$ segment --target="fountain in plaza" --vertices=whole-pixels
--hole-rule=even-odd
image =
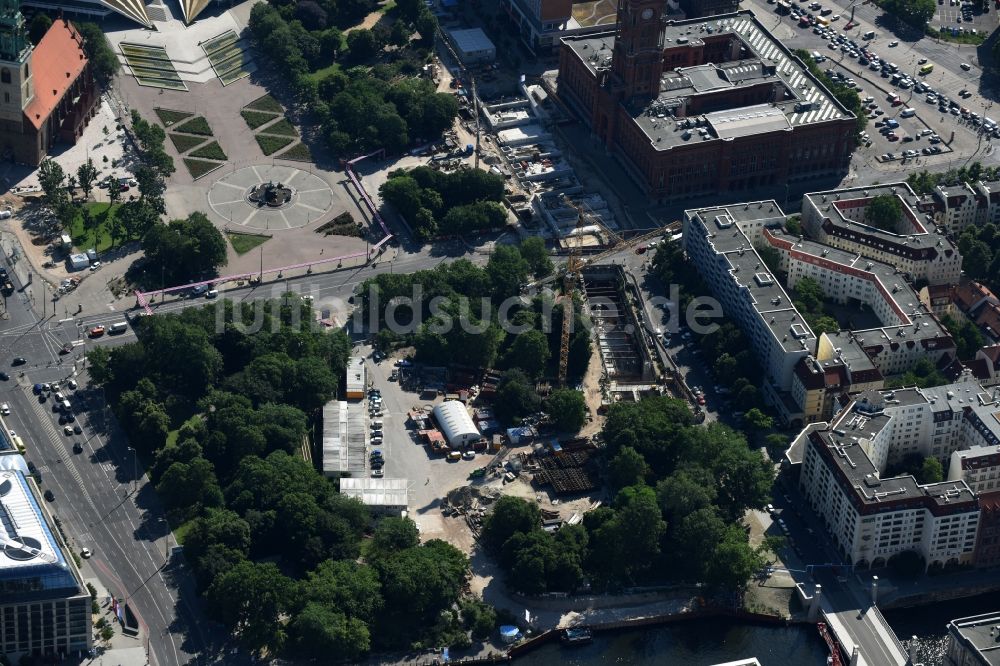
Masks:
[[[279,208],[287,204],[291,200],[293,193],[292,189],[279,182],[268,181],[255,186],[250,191],[247,198],[251,203],[255,204],[259,207],[266,206],[273,208]]]

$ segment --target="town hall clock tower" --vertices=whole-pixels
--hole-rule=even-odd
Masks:
[[[616,32],[612,64],[612,73],[616,84],[622,87],[625,99],[637,96],[655,97],[658,93],[663,66],[663,13],[666,9],[664,0],[618,0],[618,7]]]

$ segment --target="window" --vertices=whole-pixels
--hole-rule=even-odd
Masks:
[[[5,67],[5,68],[0,69],[0,83],[4,83],[8,84],[11,83],[11,74],[9,69]]]

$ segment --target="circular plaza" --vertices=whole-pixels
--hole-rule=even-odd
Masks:
[[[243,167],[223,175],[211,187],[208,193],[208,202],[213,212],[228,223],[244,227],[249,231],[276,231],[303,227],[327,214],[332,207],[334,195],[330,185],[317,175],[294,167],[268,164]]]

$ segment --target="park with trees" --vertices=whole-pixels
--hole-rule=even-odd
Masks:
[[[617,403],[610,408],[603,431],[613,502],[585,514],[581,524],[564,526],[554,534],[542,530],[540,511],[535,503],[512,496],[501,497],[483,526],[481,543],[507,573],[506,584],[522,593],[577,592],[589,583],[592,590],[605,592],[639,584],[704,583],[714,590],[738,593],[764,564],[767,547],[752,547],[740,520],[747,508],[762,508],[769,499],[774,469],[759,451],[750,449],[743,435],[720,424],[696,425],[685,402],[661,396],[634,403]]]
[[[252,10],[248,26],[252,37],[289,90],[298,108],[315,123],[332,152],[340,156],[383,149],[396,155],[416,141],[431,141],[450,127],[459,110],[453,94],[436,92],[433,81],[420,77],[430,59],[438,27],[436,18],[422,1],[407,0],[393,4],[372,29],[357,26],[368,14],[379,9],[374,0],[348,0],[335,3],[329,0],[304,0],[295,4],[277,1],[257,3]]]
[[[218,330],[216,307],[189,308],[179,313],[140,318],[133,323],[137,341],[113,347],[96,347],[88,355],[92,385],[102,387],[119,422],[148,466],[149,476],[185,549],[185,558],[211,613],[252,653],[333,663],[356,662],[373,650],[422,649],[440,645],[467,646],[471,636],[482,637],[496,625],[495,612],[464,592],[470,563],[461,551],[439,540],[420,543],[415,525],[407,519],[382,520],[372,533],[366,506],[337,492],[336,482],[323,477],[299,452],[316,424],[321,405],[334,398],[352,346],[346,333],[300,324],[315,321],[310,305],[292,294],[265,304],[261,329],[252,329],[257,304],[223,301],[226,325]]]
[[[507,222],[507,212],[503,204],[504,180],[501,176],[477,169],[460,170],[452,173],[446,173],[425,166],[389,172],[388,179],[378,190],[382,200],[392,205],[400,215],[404,216],[418,238],[427,241],[439,236],[451,236],[500,228]]]

